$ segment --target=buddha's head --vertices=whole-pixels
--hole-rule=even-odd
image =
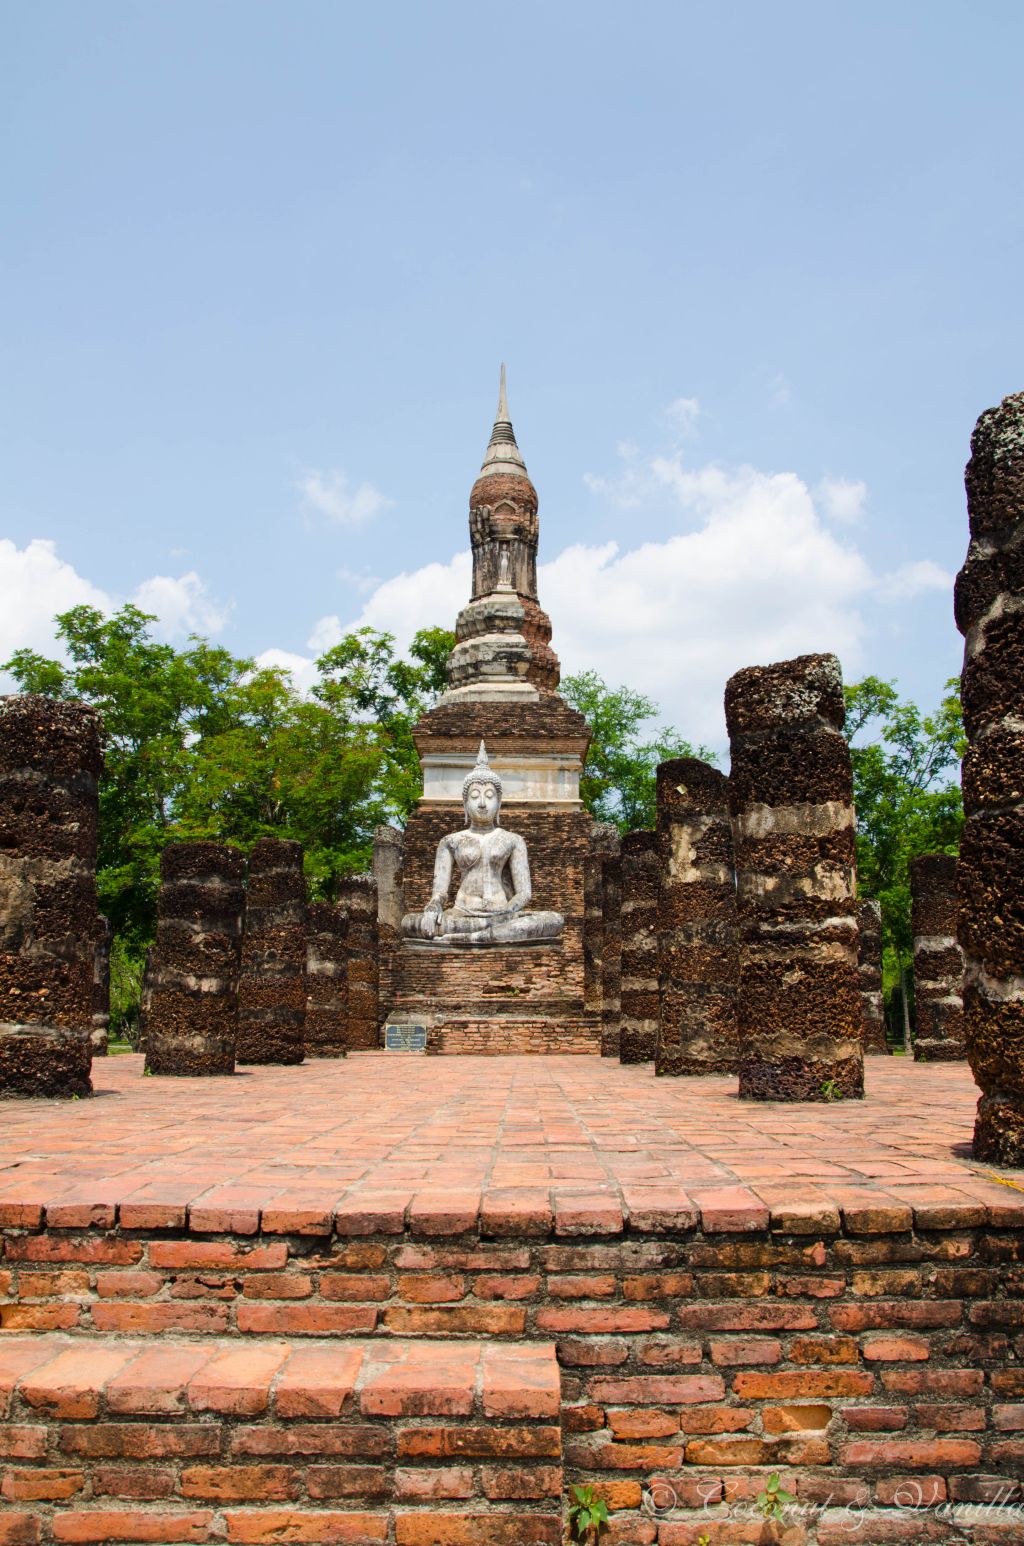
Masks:
[[[502,788],[500,776],[491,768],[487,756],[485,743],[481,741],[476,765],[466,777],[463,784],[463,797],[464,809],[468,825],[479,828],[492,828],[497,825],[502,796]]]

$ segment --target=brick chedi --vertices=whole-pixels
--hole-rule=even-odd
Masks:
[[[858,966],[862,1019],[862,1044],[865,1055],[888,1054],[885,1027],[882,966],[882,927],[880,902],[872,899],[861,899],[857,904],[858,942]]]
[[[913,859],[910,866],[912,917],[915,1022],[914,1056],[917,1061],[946,1061],[964,1059],[963,998],[964,958],[957,937],[957,858],[949,854],[930,854]]]
[[[216,842],[171,843],[162,854],[156,942],[149,953],[143,988],[143,1031],[147,1071],[153,1074],[200,1076],[229,1074],[234,1072],[238,1021],[238,987],[244,902],[244,856],[237,850]]]
[[[845,711],[839,662],[833,655],[811,655],[778,664],[741,670],[726,683],[725,705],[731,750],[730,799],[733,818],[740,939],[738,1010],[741,1097],[755,1099],[816,1100],[863,1095],[861,1011],[858,982],[854,831],[851,760],[842,732]]]
[[[94,960],[99,928],[95,881],[98,815],[98,780],[102,765],[100,716],[86,704],[22,695],[0,699],[0,1031],[0,1096],[80,1096],[90,1093]]]
[[[349,1050],[374,1050],[380,1045],[379,1021],[378,910],[377,884],[372,875],[356,875],[344,878],[338,885],[338,901],[347,913],[346,961],[346,999],[347,1021],[346,1044]]]
[[[735,870],[728,779],[721,771],[695,758],[685,757],[664,761],[657,769],[657,828],[660,869],[660,897],[658,911],[659,1029],[655,1072],[660,1075],[694,1075],[736,1072],[738,1065],[736,1018],[738,955]]]
[[[657,1050],[659,1003],[658,912],[660,869],[657,833],[644,830],[625,834],[621,849],[621,934],[620,1061],[628,1065],[653,1061]]]
[[[591,734],[585,720],[558,695],[559,662],[550,645],[551,627],[537,594],[538,498],[513,432],[502,371],[498,410],[480,471],[470,493],[469,528],[473,560],[471,597],[458,616],[445,693],[412,730],[423,773],[423,794],[405,828],[402,863],[404,905],[408,915],[424,909],[430,899],[440,840],[466,827],[463,782],[475,766],[482,741],[501,788],[500,826],[523,840],[528,854],[532,913],[559,914],[565,923],[558,940],[496,942],[466,949],[439,948],[428,941],[383,939],[383,1013],[398,1020],[414,1019],[427,1026],[428,1050],[434,1053],[544,1051],[600,1052],[600,1012],[587,999],[584,952],[585,872],[592,823],[579,798],[579,780]]]
[[[309,905],[307,921],[307,1000],[305,1022],[305,1049],[307,1057],[340,1058],[347,1056],[348,1015],[347,1010],[347,955],[348,911],[340,904],[313,903]]]
[[[300,842],[263,838],[254,845],[248,863],[241,968],[238,990],[238,1019],[237,1062],[249,1064],[295,1064],[303,1061],[306,1002],[306,929],[307,891],[303,867],[303,848]]]
[[[960,848],[959,891],[959,938],[965,954],[964,1024],[967,1055],[981,1094],[975,1127],[973,1152],[981,1161],[1024,1166],[1024,393],[1017,393],[981,415],[974,430],[966,476],[970,545],[955,590],[956,621],[965,638],[962,696],[965,729],[969,746],[961,769],[966,823]]]

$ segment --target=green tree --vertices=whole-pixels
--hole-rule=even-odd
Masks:
[[[958,768],[965,746],[957,678],[948,681],[942,701],[933,713],[923,714],[915,704],[900,699],[895,682],[869,677],[845,688],[847,710],[846,735],[851,746],[857,826],[858,887],[861,895],[881,901],[886,992],[911,975],[912,943],[909,867],[912,858],[935,852],[957,853],[963,820]]]
[[[587,718],[593,733],[581,780],[581,796],[585,808],[598,821],[616,823],[623,832],[654,827],[656,816],[656,770],[660,761],[679,756],[696,756],[713,763],[717,761],[715,753],[704,747],[695,748],[674,729],[663,725],[647,729],[660,711],[652,699],[625,686],[610,688],[596,671],[587,671],[566,677],[559,688],[565,700]]]

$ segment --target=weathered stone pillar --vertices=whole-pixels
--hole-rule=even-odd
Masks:
[[[814,1101],[863,1095],[861,1010],[858,982],[854,831],[850,753],[841,732],[845,713],[839,662],[833,655],[811,655],[765,667],[746,668],[729,679],[724,700],[731,747],[730,790],[737,872],[740,957],[738,1004],[741,1098]]]
[[[657,834],[653,831],[630,832],[622,839],[621,962],[621,1022],[620,1061],[625,1064],[635,1064],[654,1060],[657,1048],[659,1003],[658,986],[658,906],[660,871]]]
[[[357,875],[344,878],[338,885],[338,900],[346,909],[348,916],[347,946],[348,950],[347,988],[348,1050],[372,1050],[380,1046],[379,1023],[379,997],[377,889],[373,875]]]
[[[396,956],[401,946],[401,923],[405,910],[404,865],[404,833],[393,825],[382,825],[376,829],[373,848],[373,875],[377,888],[378,965],[378,1002],[385,1007],[385,1013],[394,1004],[396,995]]]
[[[621,841],[618,829],[614,824],[596,823],[590,829],[588,851],[584,863],[584,917],[583,940],[584,964],[584,1006],[589,1011],[600,1015],[603,1001],[602,970],[604,932],[603,899],[603,872],[606,859],[619,853]]]
[[[953,855],[933,854],[915,858],[910,865],[912,918],[915,1021],[914,1058],[918,1061],[951,1061],[965,1058],[963,1002],[964,958],[957,937],[957,859]]]
[[[0,1096],[79,1096],[91,1093],[90,1081],[94,956],[98,927],[95,874],[97,848],[98,780],[102,767],[100,715],[88,705],[29,695],[0,698]]]
[[[254,845],[249,858],[238,1001],[237,1062],[248,1064],[296,1064],[303,1061],[306,1002],[306,925],[307,891],[303,867],[303,848],[300,842],[263,838]]]
[[[877,900],[865,899],[857,902],[858,943],[858,972],[862,1017],[862,1044],[865,1055],[887,1054],[889,1050],[885,1030],[882,967],[881,905]]]
[[[347,1056],[347,950],[348,916],[343,906],[315,902],[308,907],[307,984],[308,991],[305,1026],[305,1046],[307,1057],[340,1058]]]
[[[736,1017],[738,954],[735,871],[727,776],[697,758],[685,757],[662,762],[657,769],[657,828],[660,869],[660,895],[658,907],[659,1029],[655,1072],[660,1075],[695,1075],[736,1072],[738,1065]]]
[[[958,576],[955,595],[956,621],[965,638],[962,702],[969,747],[961,769],[966,823],[960,850],[959,885],[959,939],[966,956],[964,1000],[966,1050],[981,1095],[975,1126],[974,1153],[981,1160],[1011,1166],[1024,1166],[1024,547],[1024,393],[1017,393],[981,415],[973,432],[966,481],[971,540],[966,561]]]
[[[94,957],[91,1044],[93,1057],[108,1055],[108,1038],[109,1034],[112,933],[111,925],[106,917],[100,916],[98,920],[98,934],[95,942]]]
[[[601,972],[602,1023],[601,1056],[618,1058],[620,1053],[621,1031],[621,913],[622,869],[621,852],[605,857],[602,863],[602,949]]]
[[[158,1075],[220,1075],[234,1072],[238,1021],[238,986],[244,901],[245,858],[238,850],[213,842],[172,842],[162,853],[156,941],[148,956],[143,995],[143,1029],[147,1072]]]

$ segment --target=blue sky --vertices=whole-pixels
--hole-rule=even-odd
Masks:
[[[720,742],[722,686],[731,669],[812,649],[837,649],[850,678],[874,670],[930,704],[962,658],[948,587],[967,545],[961,475],[976,414],[1023,384],[1021,135],[1024,8],[1014,3],[688,4],[349,5],[338,3],[7,3],[0,7],[0,348],[0,650],[47,643],[51,612],[84,598],[109,606],[131,597],[161,613],[168,637],[198,627],[240,652],[292,662],[300,678],[317,648],[360,620],[397,631],[452,619],[468,591],[466,499],[490,429],[500,360],[508,360],[512,418],[541,499],[542,591],[563,663],[649,690],[684,733]]]

